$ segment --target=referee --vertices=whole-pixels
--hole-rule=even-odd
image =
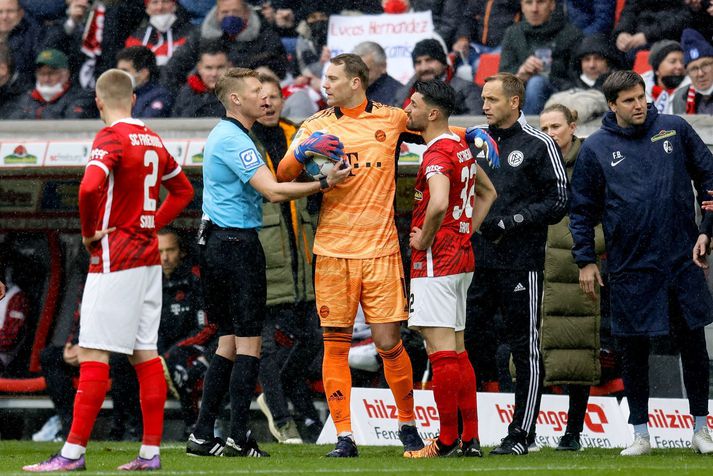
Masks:
[[[198,422],[187,443],[187,453],[191,455],[261,457],[270,456],[260,449],[248,430],[249,407],[257,381],[262,329],[265,316],[266,296],[265,257],[257,235],[262,223],[263,197],[272,203],[299,198],[321,191],[325,192],[349,176],[350,166],[334,167],[327,177],[317,182],[295,183],[278,183],[247,134],[255,121],[266,113],[267,99],[257,73],[251,69],[233,68],[226,72],[216,84],[215,93],[226,109],[226,115],[209,134],[204,151],[203,178],[203,217],[199,234],[206,314],[219,327],[219,344],[205,377],[203,397]],[[214,423],[227,390],[230,394],[231,415],[229,436],[225,442],[213,436]],[[325,135],[309,150],[338,159],[342,156],[341,145],[336,137]]]

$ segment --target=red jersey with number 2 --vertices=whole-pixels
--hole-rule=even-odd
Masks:
[[[433,244],[426,250],[411,250],[411,278],[453,275],[474,271],[474,257],[470,240],[472,233],[472,218],[475,194],[476,172],[476,165],[474,157],[467,144],[456,135],[449,133],[440,136],[429,142],[416,178],[415,189],[415,203],[412,216],[411,228],[416,227],[422,228],[430,198],[428,179],[437,174],[445,175],[450,180],[449,204],[441,226],[435,236]]]
[[[91,255],[89,272],[113,272],[143,266],[160,265],[160,259],[155,224],[155,217],[158,207],[161,182],[171,179],[181,172],[181,168],[166,149],[158,135],[145,126],[143,122],[135,119],[125,119],[102,129],[95,138],[86,169],[96,166],[103,170],[108,176],[103,188],[96,224],[86,223],[87,217],[81,216],[83,230],[117,228],[102,239],[99,246],[95,246]]]

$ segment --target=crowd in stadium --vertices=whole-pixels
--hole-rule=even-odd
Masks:
[[[486,152],[500,148],[501,158],[518,167],[508,147],[536,155],[542,166],[525,184],[551,193],[539,202],[518,196],[512,176],[492,175],[499,200],[473,240],[477,263],[484,263],[485,274],[476,267],[475,278],[496,287],[467,291],[469,324],[464,323],[465,348],[445,357],[413,330],[395,326],[395,337],[362,324],[374,310],[357,308],[357,323],[348,337],[316,310],[312,247],[318,218],[333,211],[328,194],[343,178],[319,182],[320,197],[277,191],[264,183],[254,188],[265,197],[292,201],[262,204],[259,240],[266,257],[253,265],[266,269],[264,324],[247,338],[233,328],[239,358],[228,364],[222,323],[216,324],[215,296],[205,297],[195,240],[168,226],[158,231],[163,297],[157,347],[169,391],[180,403],[189,453],[215,456],[232,448],[236,456],[268,456],[251,438],[229,444],[211,434],[227,391],[233,410],[249,404],[257,381],[261,387],[257,400],[275,438],[282,443],[315,442],[323,426],[314,404],[325,352],[332,373],[322,389],[330,400],[342,390],[333,379],[345,369],[330,362],[347,357],[355,385],[390,387],[397,397],[405,386],[393,380],[408,369],[409,393],[417,381],[442,378],[448,364],[453,377],[474,368],[478,391],[515,391],[515,422],[495,454],[522,454],[536,450],[535,425],[542,390],[570,394],[570,420],[559,450],[579,450],[584,410],[589,393],[621,395],[640,383],[631,364],[649,353],[648,342],[631,338],[613,342],[609,319],[610,288],[593,289],[607,280],[606,267],[618,264],[602,253],[601,230],[583,209],[594,203],[581,172],[574,204],[580,207],[569,242],[558,240],[552,233],[569,225],[565,212],[574,162],[583,149],[592,162],[594,146],[575,137],[576,124],[608,114],[620,95],[638,84],[615,75],[619,89],[611,85],[613,72],[641,71],[646,100],[660,114],[713,114],[713,4],[705,0],[504,0],[362,0],[301,2],[292,0],[0,0],[0,118],[9,120],[106,119],[95,90],[101,74],[115,68],[130,74],[136,99],[130,112],[133,118],[220,118],[226,115],[225,73],[236,67],[256,70],[267,99],[266,115],[255,120],[248,134],[271,173],[284,182],[289,156],[301,163],[309,161],[292,139],[298,130],[313,134],[307,122],[300,127],[285,118],[307,118],[337,101],[324,95],[337,79],[324,72],[335,66],[327,44],[329,15],[397,14],[431,10],[436,34],[415,44],[411,53],[414,75],[405,85],[387,74],[387,55],[377,42],[365,41],[352,50],[368,68],[364,91],[368,100],[414,111],[413,97],[437,97],[423,82],[439,80],[453,88],[453,107],[436,104],[445,114],[478,116],[491,109],[493,84],[522,86],[522,95],[509,120],[494,125],[482,138],[469,130],[461,139],[486,141]],[[37,441],[66,440],[73,425],[81,301],[87,269],[97,265],[80,252],[72,266],[61,305],[65,332],[41,352],[42,371],[56,414],[32,437]],[[568,349],[567,358],[597,361],[578,375],[556,378],[549,364],[527,340],[542,331],[542,355],[554,355],[568,329],[558,328],[557,291],[550,266],[558,247],[567,255],[568,266],[588,270],[571,292],[583,300],[572,305],[597,323],[585,349]],[[0,378],[27,375],[13,360],[27,335],[22,323],[35,309],[23,289],[32,287],[21,257],[7,256],[7,292],[0,305]],[[153,376],[152,360],[135,361],[117,353],[109,359],[114,407],[110,436],[117,440],[141,434],[142,388]],[[446,445],[443,414],[440,444],[407,446],[409,424],[399,427],[406,453],[420,457],[445,456],[450,450],[481,457],[475,420],[475,446],[462,445],[456,432],[458,408],[453,436]],[[518,259],[537,269],[527,303],[492,296],[528,281]],[[650,453],[645,408],[630,421],[638,432],[629,456]],[[336,449],[328,456],[357,456],[350,425],[336,420],[339,436]],[[519,136],[508,136],[495,126],[518,122],[519,113],[540,116],[542,132],[524,124]],[[684,363],[684,376],[700,398],[700,383],[709,381]],[[676,338],[698,345],[702,335],[676,323]],[[500,209],[511,192],[519,208],[536,210],[522,214]],[[245,436],[247,423],[232,416],[230,432]],[[713,442],[707,432],[697,444],[700,452],[713,452]],[[710,242],[692,251],[686,242],[681,248],[702,260]],[[533,301],[537,318],[517,336],[511,331],[532,316]],[[219,231],[242,229],[243,225],[215,225],[221,218],[209,217]],[[140,454],[136,468],[158,456],[152,451]],[[683,136],[690,131],[675,121],[665,125]],[[220,253],[210,268],[228,266]],[[519,370],[515,386],[510,378],[509,364]],[[401,116],[382,119],[396,129]],[[510,75],[478,75],[479,68]],[[244,286],[255,285],[250,267]],[[639,401],[648,399],[648,392],[637,388]],[[660,329],[645,328],[645,335],[660,335]],[[544,301],[531,300],[542,286]],[[592,308],[579,286],[597,303]],[[262,350],[250,340],[262,336]],[[242,383],[231,377],[240,368]],[[615,335],[623,324],[614,318]],[[700,165],[701,186],[707,167]],[[516,235],[524,226],[532,235]],[[231,401],[244,393],[248,400]]]

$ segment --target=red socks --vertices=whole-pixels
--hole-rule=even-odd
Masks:
[[[67,438],[67,443],[74,444],[86,447],[96,419],[106,394],[109,380],[109,365],[101,362],[81,362],[79,382],[74,404],[73,417],[71,429]]]
[[[143,437],[142,441],[143,445],[154,446],[159,446],[162,438],[164,414],[164,407],[166,399],[167,387],[160,358],[158,357],[134,366],[138,378],[140,390],[140,401],[143,419]]]
[[[466,350],[457,354],[459,369],[460,386],[458,394],[458,406],[463,421],[463,425],[461,437],[463,441],[469,441],[474,438],[479,438],[478,429],[477,394],[475,374]]]
[[[438,409],[440,421],[440,430],[439,439],[442,444],[449,446],[453,444],[458,437],[458,409],[460,386],[458,355],[455,351],[439,351],[428,355],[433,369],[432,387],[436,404]]]

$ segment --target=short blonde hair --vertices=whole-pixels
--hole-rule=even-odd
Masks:
[[[117,69],[109,69],[102,74],[98,79],[96,83],[96,96],[109,106],[111,107],[131,105],[132,98],[134,93],[133,88],[133,81],[131,76],[124,71]]]
[[[228,96],[237,89],[241,87],[245,79],[251,77],[259,80],[259,73],[251,69],[237,67],[228,69],[218,80],[215,87],[215,94],[226,109],[227,111],[229,103]]]

